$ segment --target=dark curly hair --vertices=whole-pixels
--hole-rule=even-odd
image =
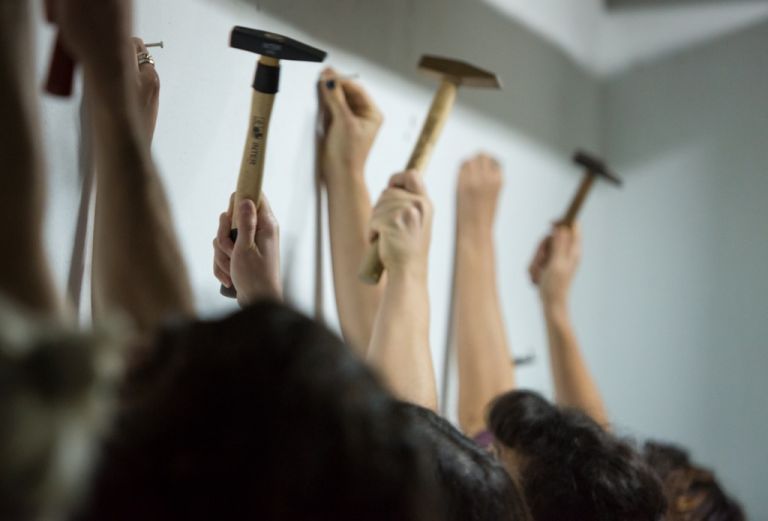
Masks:
[[[78,520],[201,520],[367,520],[380,521],[436,519],[436,499],[423,444],[408,418],[365,366],[353,356],[340,339],[311,320],[280,304],[263,302],[222,320],[193,322],[160,335],[153,353],[131,376],[123,398],[120,416],[97,472],[90,501]]]
[[[656,521],[662,519],[667,506],[659,480],[631,445],[608,433],[586,414],[578,410],[557,408],[535,392],[515,391],[501,396],[495,400],[490,409],[489,426],[498,443],[520,455],[524,465],[519,470],[521,483],[533,518],[537,521]]]
[[[643,455],[647,463],[654,469],[664,485],[664,491],[669,504],[666,521],[744,521],[746,517],[740,505],[726,494],[712,472],[692,463],[687,452],[679,447],[656,442],[647,442],[644,447]]]
[[[449,422],[432,411],[418,406],[404,403],[402,407],[407,416],[411,418],[420,434],[427,440],[434,463],[437,484],[441,488],[446,521],[525,521],[530,519],[523,495],[514,483],[498,460],[460,432]]]

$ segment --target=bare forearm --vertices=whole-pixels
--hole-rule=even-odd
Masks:
[[[107,91],[99,79],[90,78],[89,83],[92,100],[92,114],[97,146],[98,193],[94,250],[94,273],[96,308],[101,312],[119,310],[129,313],[142,333],[151,331],[168,316],[193,313],[192,294],[163,188],[151,159],[147,138],[130,92],[131,84],[116,80]]]
[[[0,10],[0,115],[0,157],[5,162],[0,177],[0,193],[4,197],[0,209],[0,221],[4,226],[4,241],[10,247],[0,261],[0,294],[38,312],[52,314],[60,310],[43,247],[44,187],[44,170],[40,147],[42,142],[38,124],[37,88],[34,83],[33,64],[29,59],[32,44],[30,15],[28,2],[4,2]]]
[[[512,364],[503,321],[497,286],[495,256],[491,231],[487,229],[463,229],[457,232],[456,291],[453,317],[459,365],[459,422],[464,432],[471,437],[485,429],[485,409],[496,396],[515,388],[514,368]]]
[[[582,354],[565,304],[544,303],[544,312],[550,347],[550,358],[555,387],[557,404],[564,406],[578,408],[584,411],[600,424],[607,427],[609,422],[606,410],[598,388],[590,373]]]
[[[429,300],[425,276],[390,273],[388,283],[383,295],[381,306],[376,319],[368,357],[369,363],[378,370],[395,395],[400,399],[435,410],[437,409],[437,391],[429,339]]]
[[[357,272],[369,245],[369,232],[368,227],[372,212],[370,198],[362,174],[346,175],[339,179],[329,179],[328,184],[330,232],[333,273],[337,305],[343,334],[348,343],[352,345],[361,357],[365,358],[370,342],[376,316],[381,301],[384,282],[376,286],[366,285],[359,280]]]

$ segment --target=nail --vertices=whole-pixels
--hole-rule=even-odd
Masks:
[[[335,79],[331,79],[331,80],[326,81],[326,87],[330,90],[331,90],[335,89],[336,85],[336,81]]]
[[[164,49],[164,42],[162,41],[154,43],[146,44],[145,47],[150,48],[157,47],[161,47],[159,48]]]

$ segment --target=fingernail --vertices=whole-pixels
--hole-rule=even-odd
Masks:
[[[336,81],[333,79],[326,81],[326,87],[330,90],[331,90],[335,89],[336,85]]]

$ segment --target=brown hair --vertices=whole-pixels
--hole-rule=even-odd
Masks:
[[[644,458],[659,476],[664,486],[664,492],[668,501],[667,521],[744,521],[746,517],[740,505],[726,494],[711,471],[695,465],[691,462],[688,453],[679,447],[655,442],[647,442],[644,449]]]
[[[581,410],[558,408],[536,393],[524,391],[514,391],[498,397],[491,406],[488,424],[498,443],[522,456],[523,466],[518,473],[532,517],[537,521],[654,521],[662,519],[666,506],[661,484],[653,472],[630,443],[610,434]]]

